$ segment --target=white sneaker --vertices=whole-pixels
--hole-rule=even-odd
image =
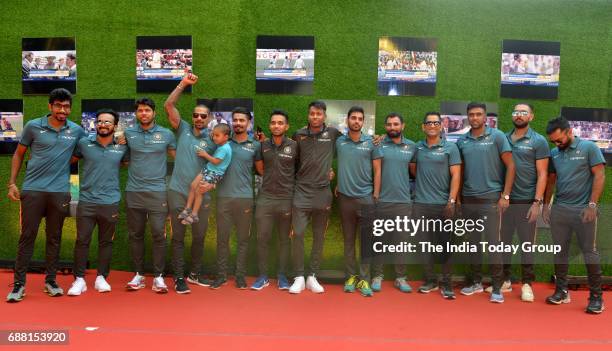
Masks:
[[[71,286],[67,293],[67,295],[72,296],[78,296],[87,291],[87,288],[85,280],[81,277],[77,277]]]
[[[305,288],[305,280],[303,276],[299,276],[299,277],[294,278],[294,282],[289,289],[289,293],[296,294],[298,294],[302,292]]]
[[[306,282],[306,287],[311,291],[314,293],[322,293],[324,292],[324,288],[320,285],[315,276],[316,275],[309,275]]]
[[[534,294],[532,289],[530,285],[528,284],[523,284],[522,288],[521,289],[521,300],[527,302],[534,302]]]
[[[101,293],[105,292],[109,292],[111,291],[111,287],[102,275],[98,275],[95,281],[95,286],[94,284],[95,290],[96,290]]]
[[[168,288],[162,276],[157,276],[159,277],[155,277],[153,282],[152,289],[154,292],[161,293],[166,293],[168,292]]]
[[[137,290],[141,289],[145,287],[145,277],[140,275],[137,272],[136,274],[131,281],[127,283],[127,289],[133,290]]]

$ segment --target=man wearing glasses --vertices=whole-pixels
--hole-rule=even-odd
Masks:
[[[525,103],[519,103],[514,106],[512,118],[515,128],[506,134],[508,141],[512,148],[512,156],[516,166],[516,174],[510,198],[510,205],[503,215],[502,224],[502,242],[511,244],[515,230],[521,243],[536,243],[536,224],[542,204],[547,181],[550,152],[545,138],[530,128],[529,124],[534,118],[533,107]],[[533,270],[533,254],[529,252],[521,252],[522,267],[522,280],[521,297],[522,301],[533,302],[534,296],[531,285],[535,277]],[[512,292],[511,281],[511,254],[504,254],[503,277],[502,292]]]
[[[69,191],[70,161],[78,140],[86,134],[81,127],[68,119],[71,110],[72,96],[68,90],[60,88],[52,91],[49,96],[48,103],[49,115],[31,120],[25,125],[21,139],[12,158],[10,178],[8,184],[8,197],[14,201],[21,201],[21,231],[18,246],[15,268],[13,288],[7,297],[7,302],[17,302],[22,300],[25,295],[26,272],[32,256],[35,242],[41,220],[45,216],[46,246],[46,267],[45,292],[53,297],[63,295],[63,291],[57,284],[55,280],[60,251],[60,244],[64,218],[68,216],[71,197]],[[28,162],[21,193],[16,182],[26,151],[30,148],[30,158]]]
[[[553,243],[561,246],[561,251],[554,256],[556,283],[555,293],[546,299],[547,303],[557,305],[570,302],[567,277],[571,236],[574,231],[585,262],[590,290],[589,302],[586,309],[586,313],[599,314],[604,308],[602,296],[600,259],[596,244],[597,232],[598,202],[605,186],[605,160],[601,151],[595,143],[574,136],[568,121],[562,116],[549,121],[546,130],[549,138],[557,147],[551,151],[548,180],[545,196],[545,205],[542,217],[546,223],[550,223]],[[552,211],[548,208],[554,190],[556,190],[556,196]]]
[[[425,115],[422,128],[427,138],[417,144],[416,155],[414,159],[416,167],[415,202],[413,218],[438,219],[453,218],[461,181],[461,156],[456,145],[442,137],[442,128],[441,117],[438,112],[430,112]],[[452,289],[450,256],[447,251],[438,255],[431,253],[424,253],[424,264],[425,282],[419,289],[419,293],[428,293],[439,289],[437,278],[434,272],[434,264],[437,258],[442,267],[441,295],[446,299],[455,299],[455,295]],[[433,244],[446,246],[447,242],[452,241],[453,233],[440,229],[436,231],[433,227],[431,231],[422,232],[419,240],[424,240]]]
[[[172,231],[172,263],[174,271],[175,289],[177,293],[182,294],[191,292],[185,281],[184,260],[184,248],[186,228],[178,218],[178,214],[182,212],[188,196],[191,183],[207,161],[202,157],[197,156],[203,150],[212,155],[216,148],[216,144],[210,139],[207,125],[210,120],[210,112],[208,107],[204,105],[197,105],[194,109],[192,115],[192,125],[182,119],[178,110],[176,104],[185,88],[197,83],[198,77],[191,73],[187,72],[181,81],[168,97],[164,105],[171,126],[175,130],[178,137],[176,155],[172,176],[169,183],[168,198]],[[211,199],[210,193],[206,192],[198,216],[202,220],[191,225],[192,232],[191,261],[191,269],[186,281],[200,286],[210,286],[210,282],[202,276],[202,260],[205,237],[207,230]]]

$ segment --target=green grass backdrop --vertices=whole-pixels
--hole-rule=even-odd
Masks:
[[[202,1],[45,1],[3,1],[0,22],[3,30],[0,39],[0,98],[23,98],[26,121],[46,113],[46,96],[21,96],[20,54],[22,37],[75,36],[77,41],[78,89],[71,118],[80,121],[80,99],[85,98],[135,98],[135,48],[137,35],[191,35],[193,39],[194,72],[201,77],[192,94],[184,95],[178,108],[186,117],[198,97],[254,97],[256,123],[265,127],[267,114],[274,108],[283,108],[290,113],[292,131],[306,124],[306,105],[315,98],[377,100],[377,133],[383,133],[382,117],[390,111],[399,111],[408,118],[406,135],[413,140],[422,138],[417,123],[426,111],[437,110],[442,100],[477,100],[498,102],[500,115],[499,127],[504,130],[511,128],[510,112],[516,100],[499,97],[501,43],[503,39],[561,41],[561,63],[559,97],[556,101],[530,101],[536,108],[535,129],[543,133],[546,120],[559,114],[561,106],[612,108],[612,2],[607,0],[517,0],[513,1],[497,0],[412,0],[376,1],[300,0],[252,1],[248,0]],[[377,96],[377,49],[379,36],[433,37],[438,39],[438,78],[436,97],[397,97]],[[277,35],[315,35],[316,56],[314,92],[312,96],[255,94],[255,39],[258,34]],[[19,229],[19,205],[0,196],[0,259],[11,259],[15,255]],[[330,224],[325,250],[324,268],[340,269],[342,265],[342,245],[338,218],[335,213]],[[117,231],[113,263],[114,269],[129,269],[125,220],[123,216]],[[75,235],[74,218],[66,221],[62,246],[62,259],[71,259]],[[211,215],[205,254],[206,269],[211,271],[214,260],[215,220]],[[0,178],[7,181],[10,170],[10,156],[0,156]],[[612,203],[612,172],[609,167],[606,172],[608,178],[603,203]],[[39,235],[34,259],[44,259],[43,235]],[[255,250],[251,244],[249,272],[255,274]],[[539,266],[538,277],[544,280],[550,272],[550,266]],[[610,226],[600,226],[600,237],[612,233]],[[153,97],[160,107],[166,96],[153,93]],[[168,126],[161,108],[157,116],[160,124]],[[93,244],[90,258],[95,262],[97,245]],[[581,266],[574,266],[572,273],[583,272]],[[612,269],[608,264],[603,271],[610,276]]]

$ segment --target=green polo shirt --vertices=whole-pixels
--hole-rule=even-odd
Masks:
[[[203,150],[212,155],[216,149],[216,145],[209,137],[208,129],[202,129],[199,136],[194,135],[192,128],[187,122],[181,120],[176,131],[177,139],[177,145],[176,154],[172,176],[168,186],[170,190],[178,192],[187,196],[190,189],[190,184],[201,171],[207,162],[204,158],[198,156],[196,152]]]
[[[382,164],[381,189],[380,198],[380,202],[398,203],[412,203],[409,175],[409,166],[410,162],[414,162],[414,157],[416,149],[414,142],[402,136],[399,145],[387,136],[382,142],[380,148],[384,157]]]
[[[569,206],[580,206],[587,205],[590,200],[594,176],[591,171],[592,167],[606,162],[602,153],[595,143],[591,141],[582,139],[574,136],[574,140],[569,147],[564,150],[560,150],[555,147],[551,152],[551,161],[549,164],[549,173],[556,173],[556,189],[555,204]]]
[[[293,198],[295,179],[296,164],[298,153],[297,142],[284,136],[280,145],[276,145],[272,139],[267,139],[261,144],[262,156],[264,164],[264,170],[262,187],[259,196],[269,199],[287,200]]]
[[[148,130],[143,130],[139,123],[136,126],[125,130],[125,135],[129,148],[129,157],[128,178],[126,191],[139,192],[157,192],[166,191],[167,153],[168,149],[176,149],[176,142],[174,134],[168,129],[160,126],[156,124]]]
[[[221,197],[236,198],[253,198],[253,174],[254,162],[261,159],[261,147],[259,142],[250,137],[244,142],[240,143],[232,139],[229,142],[232,151],[231,162],[222,179],[217,186],[217,196]]]
[[[119,202],[121,198],[119,178],[119,171],[121,164],[127,157],[128,146],[112,143],[106,146],[99,144],[95,135],[82,137],[78,143],[74,155],[82,159],[82,169],[79,196],[79,200],[97,204],[114,204]]]
[[[58,131],[48,124],[50,114],[28,121],[25,126],[19,143],[30,148],[30,158],[27,163],[22,190],[48,192],[69,192],[70,188],[69,182],[70,174],[70,161],[77,143],[86,133],[81,127],[72,121],[66,120],[65,124]]]
[[[342,134],[335,128],[324,125],[321,131],[317,133],[312,133],[308,127],[301,128],[293,135],[292,139],[296,141],[298,145],[299,155],[299,161],[296,176],[296,198],[301,193],[308,194],[320,191],[321,188],[329,187],[330,182],[329,177],[329,171],[332,167],[336,140]]]
[[[486,127],[484,133],[477,138],[472,137],[470,130],[456,141],[464,164],[463,195],[487,199],[496,199],[503,190],[505,179],[505,166],[501,158],[501,154],[512,150],[504,133],[496,129]]]
[[[383,154],[380,148],[375,146],[371,137],[362,133],[358,141],[354,141],[347,135],[340,136],[336,141],[336,150],[338,158],[338,191],[347,196],[359,198],[371,196],[373,191],[373,174],[372,161],[376,159],[383,159]]]
[[[541,135],[529,128],[526,134],[522,137],[514,142],[512,140],[512,135],[514,129],[506,134],[508,141],[511,146],[513,159],[515,163],[516,174],[510,198],[514,200],[531,200],[535,198],[536,191],[537,177],[536,161],[550,157],[550,152],[546,139]]]
[[[417,149],[415,158],[416,168],[415,203],[428,204],[442,205],[447,203],[449,198],[451,181],[450,166],[462,164],[460,153],[457,145],[442,138],[439,143],[430,147],[424,139],[417,144]]]

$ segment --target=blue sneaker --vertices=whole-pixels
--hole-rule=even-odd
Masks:
[[[412,288],[407,281],[406,278],[397,278],[394,283],[394,286],[402,292],[406,293],[410,293],[412,292]]]
[[[251,289],[256,290],[260,290],[268,286],[269,285],[269,281],[267,277],[268,276],[263,275],[261,277],[260,275],[251,287]]]
[[[381,287],[383,279],[383,277],[377,276],[372,279],[371,287],[372,291],[376,292],[380,292],[382,287]]]
[[[476,293],[481,293],[484,291],[483,287],[481,283],[475,283],[473,284],[465,287],[460,290],[461,294],[464,295],[468,296],[472,295]]]
[[[504,302],[504,298],[500,290],[496,292],[492,292],[491,296],[490,297],[490,302],[495,303],[502,303]]]
[[[290,286],[286,276],[281,274],[277,276],[278,281],[277,283],[279,291],[280,290],[289,290]]]

